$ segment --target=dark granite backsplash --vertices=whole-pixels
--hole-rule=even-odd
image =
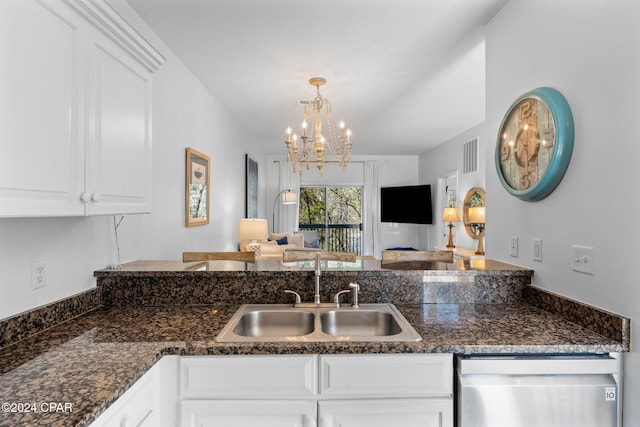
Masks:
[[[314,290],[314,273],[310,271],[257,272],[253,271],[192,271],[188,272],[160,272],[134,273],[118,272],[114,274],[97,275],[104,307],[160,305],[207,305],[227,302],[236,304],[253,303],[292,303],[292,296],[283,291],[287,289],[298,292],[304,301],[312,301]],[[464,303],[514,304],[521,300],[523,290],[531,281],[531,271],[505,271],[477,274],[450,272],[446,274],[426,274],[422,271],[398,271],[379,270],[375,271],[337,271],[321,272],[321,301],[331,301],[336,293],[347,288],[349,283],[354,282],[360,284],[360,302],[367,303],[390,302],[395,304]]]
[[[101,293],[99,289],[93,289],[62,300],[54,302],[0,321],[0,349],[21,340],[96,309],[102,305],[101,298]]]
[[[525,288],[524,297],[523,302],[545,311],[562,317],[569,321],[615,341],[629,343],[631,338],[630,331],[630,319],[621,316],[604,310],[595,308],[589,305],[575,301],[554,293],[531,286]]]

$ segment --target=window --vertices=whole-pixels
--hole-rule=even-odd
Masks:
[[[299,230],[317,230],[321,247],[325,250],[341,252],[354,252],[360,255],[362,243],[362,187],[314,187],[300,187]]]

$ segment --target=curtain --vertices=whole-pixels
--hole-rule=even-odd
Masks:
[[[380,192],[379,179],[379,161],[365,161],[364,170],[363,218],[363,255],[373,255],[380,260],[381,252],[379,238],[379,196]]]
[[[282,205],[280,195],[276,196],[274,214],[276,218],[274,232],[279,233],[298,231],[299,217],[300,179],[299,175],[293,172],[291,165],[284,160],[279,162],[279,179],[278,194],[287,189],[295,192],[298,196],[298,204]]]

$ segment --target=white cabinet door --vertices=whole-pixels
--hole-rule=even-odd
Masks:
[[[0,216],[47,216],[84,215],[84,205],[79,198],[84,182],[84,125],[85,47],[86,27],[81,18],[59,2],[28,0],[1,0],[0,5],[0,95]]]
[[[175,427],[178,418],[177,414],[178,406],[178,364],[179,356],[164,356],[92,423],[90,427]]]
[[[451,399],[369,399],[367,400],[323,401],[319,401],[319,427],[453,427],[453,404]]]
[[[159,413],[154,401],[158,398],[154,395],[158,387],[155,380],[156,370],[152,369],[146,373],[135,383],[103,413],[91,424],[91,427],[147,427],[158,426]]]
[[[151,75],[142,65],[99,31],[90,29],[89,36],[88,113],[87,176],[84,198],[87,204],[87,215],[121,213],[142,213],[151,211]]]
[[[317,411],[317,405],[315,400],[311,401],[280,400],[275,401],[255,400],[237,400],[227,401],[223,400],[207,401],[194,400],[196,401],[183,401],[181,407],[182,420],[180,426],[185,427],[311,427],[316,427]]]
[[[139,61],[61,1],[33,0],[0,0],[0,117],[0,217],[69,216],[151,212],[151,73]]]

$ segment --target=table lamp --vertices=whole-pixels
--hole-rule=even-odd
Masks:
[[[453,222],[460,222],[460,218],[458,213],[458,209],[455,207],[445,207],[442,220],[444,222],[449,222],[449,238],[447,248],[455,248],[452,235]]]
[[[251,251],[255,252],[256,256],[259,256],[261,251],[261,247],[257,240],[264,240],[268,238],[268,224],[266,219],[242,219],[241,218],[237,235],[240,240],[250,240],[251,242],[247,244],[247,248]]]
[[[478,234],[478,246],[475,255],[485,255],[483,244],[483,238],[485,227],[485,206],[477,206],[475,207],[470,207],[468,211],[469,220],[469,224],[473,226],[477,230]]]

